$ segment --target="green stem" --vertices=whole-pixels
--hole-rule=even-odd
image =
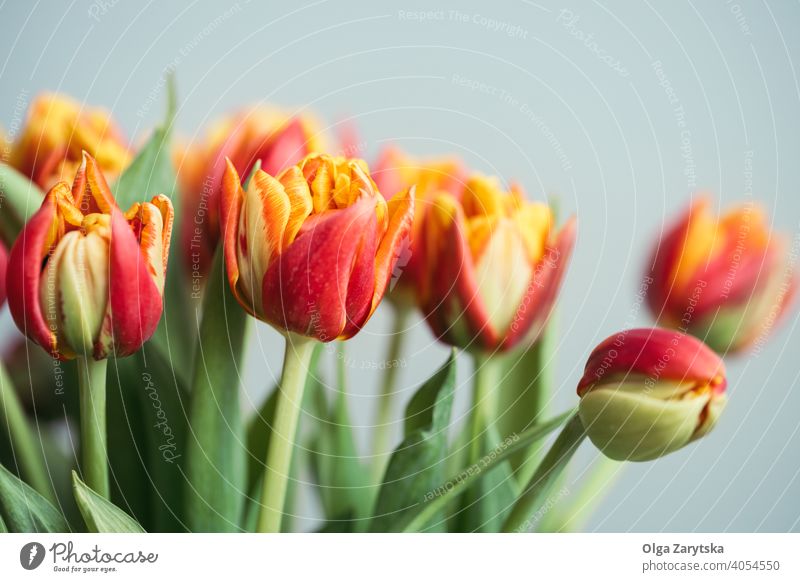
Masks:
[[[273,427],[266,459],[266,474],[263,486],[257,532],[280,533],[293,452],[305,385],[311,358],[315,345],[315,341],[292,333],[287,333],[285,353],[280,389]]]
[[[79,357],[77,362],[79,381],[80,415],[83,480],[88,486],[104,498],[109,499],[109,486],[106,441],[106,376],[107,360],[96,361],[89,357]]]
[[[469,466],[434,490],[428,495],[429,499],[408,512],[409,517],[399,523],[398,531],[409,532],[420,531],[430,519],[440,511],[444,506],[479,479],[494,469],[500,466],[516,453],[534,444],[560,426],[569,418],[575,414],[575,410],[570,410],[546,422],[535,425],[520,434],[501,450],[495,454],[489,455],[480,462]]]
[[[475,355],[474,389],[473,403],[471,411],[471,433],[470,462],[474,463],[478,461],[483,454],[484,450],[497,444],[491,443],[487,444],[487,433],[496,420],[497,416],[497,405],[498,387],[502,378],[503,368],[499,359],[486,355]]]
[[[400,366],[395,364],[399,362],[407,335],[405,331],[411,310],[408,306],[398,305],[394,309],[394,321],[386,358],[387,368],[383,377],[382,392],[378,404],[375,426],[373,453],[373,481],[380,484],[390,453],[390,440],[393,405],[396,399],[395,395]]]
[[[14,456],[19,464],[22,474],[26,481],[37,491],[52,502],[56,502],[48,474],[41,441],[34,433],[26,417],[15,389],[8,375],[4,364],[0,361],[0,417],[4,418]]]
[[[580,419],[576,413],[566,425],[550,449],[523,492],[513,507],[502,528],[502,532],[519,532],[529,530],[535,513],[545,504],[560,475],[585,437],[585,430]]]

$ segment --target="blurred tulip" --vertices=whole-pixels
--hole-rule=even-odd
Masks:
[[[483,353],[510,349],[518,345],[531,345],[543,330],[554,303],[573,248],[575,236],[575,219],[570,219],[557,233],[553,223],[553,215],[547,204],[527,202],[522,192],[514,186],[510,192],[503,191],[497,179],[475,176],[468,180],[460,202],[451,194],[440,194],[434,198],[415,251],[424,263],[424,274],[419,283],[420,303],[435,334],[446,343]]]
[[[776,321],[786,310],[797,288],[797,278],[788,256],[788,247],[786,239],[769,231],[766,218],[760,208],[749,205],[740,206],[719,218],[711,215],[709,199],[702,198],[691,205],[658,243],[651,259],[647,295],[648,305],[660,324],[690,333],[703,340],[720,354],[745,348],[770,331]]]
[[[413,193],[405,192],[386,202],[370,177],[365,163],[357,159],[336,158],[321,154],[312,154],[274,177],[261,169],[254,174],[246,192],[242,189],[237,171],[230,161],[224,176],[221,208],[226,267],[231,288],[239,303],[254,316],[276,327],[324,342],[351,337],[365,324],[383,297],[401,246],[409,235],[413,218]]]
[[[71,190],[67,183],[59,182],[48,193],[40,209],[29,221],[12,248],[8,266],[8,295],[10,310],[19,329],[54,356],[63,359],[85,356],[100,360],[111,355],[126,356],[136,352],[155,330],[162,312],[162,296],[173,217],[172,204],[164,195],[155,196],[150,203],[135,203],[124,215],[119,209],[95,160],[85,153]]]
[[[646,461],[654,459],[679,449],[710,432],[726,403],[725,389],[727,384],[723,362],[710,348],[695,338],[673,330],[654,328],[626,330],[610,337],[597,346],[590,356],[577,390],[580,397],[579,414],[590,440],[608,457],[618,460]]]
[[[419,248],[423,226],[432,198],[445,192],[459,199],[465,180],[465,171],[460,160],[454,157],[425,159],[412,158],[396,147],[389,147],[384,150],[378,160],[376,168],[372,175],[379,190],[389,200],[396,194],[414,188],[415,198],[415,214],[411,239],[414,243],[414,252],[407,252],[405,257],[401,254],[398,266],[402,271],[388,297],[406,304],[413,304],[420,279],[423,275],[424,261],[424,252]]]
[[[241,176],[248,176],[256,163],[260,161],[262,170],[274,175],[289,166],[295,164],[312,151],[322,151],[325,147],[317,122],[308,116],[290,117],[287,112],[267,107],[256,107],[228,116],[214,124],[203,142],[177,153],[176,159],[182,191],[183,213],[188,219],[181,221],[181,243],[190,273],[197,278],[207,274],[219,239],[219,194],[227,157]]]
[[[63,94],[47,93],[36,98],[29,109],[27,121],[19,138],[11,147],[9,165],[28,177],[46,191],[61,180],[71,180],[82,163],[82,155],[84,151],[94,157],[99,167],[111,179],[120,174],[131,161],[131,155],[122,134],[108,112],[101,108],[88,107]]]

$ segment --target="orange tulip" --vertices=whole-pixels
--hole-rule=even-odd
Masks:
[[[769,232],[766,216],[760,208],[751,205],[737,207],[721,217],[714,216],[710,210],[710,200],[704,197],[693,203],[658,243],[649,265],[647,301],[660,324],[690,333],[703,340],[720,353],[743,349],[768,332],[785,312],[798,286],[797,276],[789,260],[787,240],[782,236]]]
[[[251,314],[277,328],[322,341],[350,338],[365,324],[383,297],[400,249],[410,234],[414,208],[413,193],[405,192],[385,201],[369,175],[367,165],[361,160],[312,154],[273,177],[261,169],[253,175],[245,192],[234,164],[229,160],[223,180],[221,207],[225,260],[230,287],[241,305]]]
[[[481,352],[509,349],[521,343],[527,345],[535,341],[544,327],[555,300],[572,251],[575,235],[575,221],[571,218],[560,231],[556,231],[551,210],[546,204],[527,202],[518,187],[505,193],[496,178],[474,176],[468,180],[460,203],[453,195],[441,194],[435,197],[426,220],[422,237],[415,246],[415,253],[423,253],[424,273],[420,290],[420,301],[430,326],[438,337],[449,344]]]
[[[17,142],[12,146],[9,161],[10,165],[29,178],[43,189],[48,190],[59,181],[72,179],[82,163],[82,155],[84,151],[93,157],[105,175],[112,179],[121,173],[131,161],[131,156],[122,134],[108,112],[101,108],[88,107],[64,95],[47,93],[40,96],[31,104],[25,126]]]
[[[296,163],[311,151],[322,151],[325,145],[315,120],[306,115],[292,118],[287,112],[269,107],[256,107],[241,111],[220,120],[212,126],[204,141],[184,149],[176,155],[182,194],[183,213],[187,218],[181,222],[181,242],[190,272],[195,276],[201,276],[208,272],[219,238],[219,194],[227,157],[241,176],[248,176],[257,161],[263,170],[271,174],[276,174],[286,167]]]

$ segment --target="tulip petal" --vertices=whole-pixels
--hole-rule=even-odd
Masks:
[[[682,382],[695,381],[699,384],[711,384],[715,392],[719,393],[725,390],[725,369],[722,360],[711,349],[698,339],[677,331],[658,328],[625,330],[606,339],[597,346],[588,359],[583,376],[578,385],[578,394],[583,395],[594,386],[627,378],[643,377],[652,380],[674,380]]]
[[[388,214],[388,227],[380,242],[375,259],[375,285],[370,314],[374,312],[385,292],[393,275],[393,271],[401,254],[410,242],[410,235],[414,219],[415,205],[414,187],[393,197],[387,202]]]
[[[138,351],[144,342],[153,335],[160,319],[163,307],[161,294],[149,271],[147,263],[140,249],[136,236],[121,212],[115,206],[111,211],[110,275],[110,309],[107,313],[102,332],[95,347],[94,358],[99,359],[109,356],[113,347],[116,357],[131,355]]]
[[[290,246],[272,262],[264,277],[263,296],[266,319],[278,327],[323,341],[332,341],[341,335],[347,323],[348,292],[356,292],[349,284],[365,233],[375,221],[375,198],[365,198],[345,209],[326,213],[306,226]],[[367,302],[371,301],[373,289],[370,285]]]
[[[64,358],[58,349],[56,336],[44,318],[40,301],[40,278],[43,260],[47,257],[55,238],[54,232],[57,228],[57,205],[56,200],[58,196],[70,196],[69,187],[64,183],[58,183],[46,197],[41,207],[31,218],[16,240],[9,257],[6,280],[9,308],[18,328],[45,349],[54,357]]]
[[[503,347],[508,350],[523,341],[532,342],[538,338],[544,328],[551,313],[569,264],[576,238],[577,226],[576,218],[572,217],[561,229],[553,246],[548,248],[534,269],[532,277],[527,287],[527,293],[517,305],[516,312],[505,333]]]

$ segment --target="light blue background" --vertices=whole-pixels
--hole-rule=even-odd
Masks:
[[[140,138],[162,116],[164,70],[175,67],[180,93],[179,130],[188,139],[196,139],[207,121],[233,107],[262,100],[318,112],[331,124],[350,117],[358,124],[368,160],[391,140],[419,154],[457,152],[475,169],[522,181],[531,196],[559,195],[564,214],[579,214],[578,245],[560,303],[556,410],[576,403],[574,389],[587,355],[596,343],[624,326],[649,324],[648,314],[637,306],[636,294],[646,252],[669,218],[698,190],[710,190],[726,202],[756,198],[770,211],[775,227],[797,240],[800,229],[800,89],[797,76],[799,4],[749,1],[598,3],[475,2],[261,3],[96,1],[0,3],[0,120],[9,129],[37,91],[58,90],[110,108],[130,136]],[[800,529],[800,405],[797,315],[794,311],[759,355],[729,359],[730,403],[716,430],[702,442],[656,462],[628,466],[586,528],[601,531],[787,531]],[[365,451],[379,373],[359,370],[360,363],[382,359],[390,318],[386,306],[348,347],[354,360],[352,406]],[[279,372],[283,344],[275,332],[261,326],[249,362],[245,387],[257,403]],[[404,401],[443,358],[446,350],[434,342],[423,323],[415,321],[401,381]],[[746,194],[746,159],[752,160],[752,194]],[[583,472],[578,466],[566,486],[576,492]],[[597,455],[590,445],[583,446],[579,465]],[[677,104],[671,104],[657,67],[673,89]],[[471,368],[464,357],[459,378],[468,383]],[[437,12],[423,22],[411,16],[420,10]],[[675,106],[683,106],[685,127],[679,127]],[[504,23],[502,30],[493,30],[487,19]],[[460,411],[466,407],[464,385]]]

